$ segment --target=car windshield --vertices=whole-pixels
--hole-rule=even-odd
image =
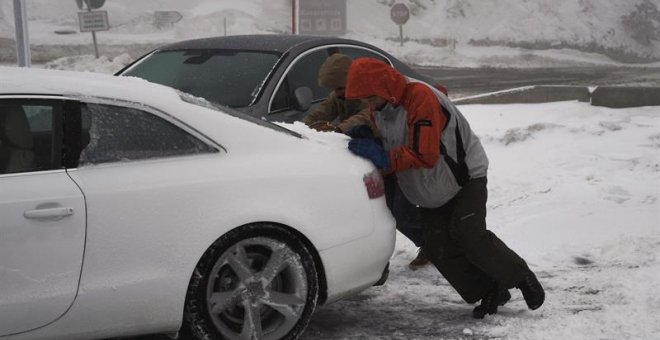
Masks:
[[[250,105],[258,94],[262,85],[280,57],[280,54],[273,52],[230,50],[184,50],[179,51],[159,51],[152,54],[137,63],[121,75],[134,76],[177,89],[228,107],[244,107]]]
[[[179,91],[178,93],[181,99],[186,102],[231,115],[231,116],[245,120],[264,127],[288,134],[302,139],[302,136],[296,132],[292,131],[281,126],[265,120],[253,117],[231,108],[224,106],[212,103],[203,98],[194,96],[188,93]]]

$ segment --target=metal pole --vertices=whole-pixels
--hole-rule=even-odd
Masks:
[[[14,13],[16,33],[16,43],[17,61],[19,67],[31,67],[31,57],[28,34],[26,10],[25,5],[25,0],[14,0],[13,5],[14,9]]]
[[[99,51],[97,42],[96,35],[94,31],[92,31],[93,42],[95,51],[95,56],[98,60],[99,56]]]
[[[94,30],[93,32],[92,30],[92,35],[95,53],[95,58],[98,59],[99,57],[99,53],[96,35]],[[85,2],[87,5],[88,12],[92,12],[91,6],[90,4],[90,0],[85,0]]]
[[[297,34],[297,30],[296,23],[297,20],[296,15],[297,8],[296,7],[296,0],[292,0],[292,34]]]
[[[227,36],[227,19],[225,15],[223,22],[224,30],[224,36]]]
[[[400,44],[402,47],[404,42],[403,33],[403,28],[402,30],[403,25],[399,25],[400,33]]]

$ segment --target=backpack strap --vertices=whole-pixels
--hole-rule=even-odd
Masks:
[[[459,186],[463,186],[470,180],[469,171],[466,161],[465,163],[466,154],[459,128],[458,122],[457,120],[455,131],[457,161],[453,159],[447,154],[446,146],[440,141],[441,154],[452,172]],[[445,109],[444,105],[441,104],[442,111],[447,118],[447,122],[450,122],[451,115],[449,111]]]

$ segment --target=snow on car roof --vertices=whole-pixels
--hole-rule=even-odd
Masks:
[[[137,77],[118,77],[99,73],[4,67],[0,67],[0,95],[62,96],[74,99],[99,98],[105,101],[114,100],[143,104],[163,111],[217,141],[221,140],[227,145],[232,145],[237,151],[243,143],[232,144],[233,140],[250,139],[268,141],[263,143],[277,148],[279,141],[284,136],[300,136],[297,134],[279,126],[244,115],[239,112],[231,112],[226,108],[217,108],[197,102],[197,100],[207,103],[204,99],[188,96],[169,87],[149,82]],[[217,130],[218,125],[225,127],[221,131]]]
[[[134,102],[139,102],[148,105],[158,107],[166,103],[181,103],[182,101],[174,89],[149,82],[139,78],[131,77],[116,77],[98,73],[51,70],[9,67],[0,67],[0,94],[59,95],[73,97],[95,97],[110,98]]]

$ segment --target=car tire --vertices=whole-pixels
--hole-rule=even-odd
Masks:
[[[202,256],[192,276],[187,295],[182,333],[190,336],[194,339],[297,339],[307,326],[316,307],[319,294],[318,276],[312,255],[298,237],[286,229],[270,224],[253,224],[232,230],[216,241]]]

